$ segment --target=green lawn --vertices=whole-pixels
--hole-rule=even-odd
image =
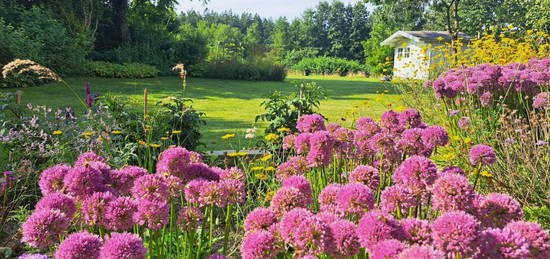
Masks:
[[[207,124],[203,131],[203,141],[209,150],[228,148],[219,138],[226,133],[239,133],[250,127],[256,126],[261,129],[265,124],[254,122],[255,116],[263,112],[259,105],[267,94],[275,90],[286,91],[291,91],[290,81],[312,81],[316,82],[327,90],[328,98],[321,103],[320,112],[328,118],[330,122],[336,122],[349,126],[352,120],[349,114],[354,106],[358,116],[378,116],[386,109],[388,102],[395,106],[399,101],[399,97],[391,90],[390,86],[373,79],[344,77],[312,77],[290,76],[285,82],[261,82],[239,81],[192,78],[188,80],[188,86],[187,95],[194,100],[193,106],[200,111],[205,112]],[[135,109],[142,109],[143,95],[143,89],[148,87],[149,95],[149,103],[153,104],[166,97],[178,94],[180,90],[180,80],[176,77],[162,77],[151,79],[115,79],[93,78],[71,78],[66,81],[78,90],[84,93],[83,83],[90,81],[92,88],[92,92],[100,94],[111,93],[128,97],[135,101]],[[39,87],[23,89],[23,102],[58,107],[72,106],[79,109],[78,102],[67,88],[60,84],[52,84]]]

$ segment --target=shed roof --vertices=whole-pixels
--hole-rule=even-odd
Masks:
[[[445,31],[398,31],[393,34],[380,44],[383,45],[395,47],[399,41],[404,39],[408,39],[419,42],[441,42],[439,41],[447,42],[451,41],[451,37],[449,33]],[[472,39],[472,37],[468,35],[463,33],[459,33],[459,38],[463,39],[468,40]]]

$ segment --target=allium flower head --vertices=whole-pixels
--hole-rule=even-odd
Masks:
[[[487,106],[491,105],[491,104],[493,100],[493,94],[490,92],[484,92],[479,98],[480,102],[483,107],[487,107]]]
[[[285,179],[282,183],[282,187],[293,187],[299,189],[306,199],[308,204],[314,203],[313,202],[313,194],[310,182],[305,177],[300,175],[295,175],[297,176],[291,176]]]
[[[394,149],[395,143],[395,136],[391,134],[383,133],[376,133],[369,141],[369,145],[370,149],[378,153],[385,153]]]
[[[446,174],[436,180],[432,187],[432,204],[433,208],[442,212],[458,210],[470,211],[473,207],[473,203],[475,196],[474,189],[466,177],[456,174]]]
[[[454,211],[445,213],[437,218],[432,224],[431,228],[432,230],[433,243],[436,247],[450,255],[460,254],[464,257],[470,256],[475,252],[476,242],[480,233],[480,224],[473,216],[461,211]]]
[[[288,135],[284,137],[282,142],[282,146],[284,150],[288,150],[294,147],[295,139],[296,139],[296,135]]]
[[[104,184],[110,184],[112,180],[111,179],[111,167],[105,163],[103,162],[96,161],[92,161],[92,162],[87,163],[87,165],[85,166],[93,168],[99,171],[102,175],[104,179]]]
[[[466,130],[470,127],[471,123],[471,121],[469,117],[463,117],[458,120],[458,127],[461,129]]]
[[[422,123],[422,118],[418,110],[412,109],[407,109],[399,114],[398,117],[399,122],[401,126],[402,127],[407,129],[419,127]]]
[[[221,180],[231,179],[236,180],[243,182],[246,180],[246,175],[244,171],[236,167],[231,167],[233,168],[226,169],[221,172],[220,177]]]
[[[321,115],[317,114],[312,114],[310,115],[302,115],[297,121],[297,126],[296,126],[299,131],[303,133],[307,132],[312,133],[318,131],[322,131],[326,130],[324,118]]]
[[[367,211],[373,208],[375,200],[374,193],[365,185],[358,183],[350,183],[343,186],[338,192],[336,197],[336,201],[339,211],[346,214],[351,215],[358,215],[360,216]]]
[[[435,146],[426,146],[427,142],[423,141],[424,133],[425,129],[415,128],[407,129],[402,132],[401,137],[397,143],[397,147],[405,154],[410,155],[419,155],[430,156],[434,147]]]
[[[379,173],[377,169],[371,166],[365,165],[361,165],[356,167],[353,171],[349,173],[349,182],[354,182],[361,183],[367,186],[372,190],[376,190],[377,189],[379,185],[380,179]]]
[[[171,197],[179,197],[181,192],[182,193],[184,189],[184,185],[182,180],[181,179],[177,177],[172,175],[167,175],[169,176],[163,176],[164,180],[164,182],[168,188],[168,191]]]
[[[528,248],[529,246],[527,240],[521,236],[521,234],[513,232],[509,229],[487,229],[480,234],[479,243],[480,251],[477,257],[482,258],[528,258],[529,252]]]
[[[43,196],[49,195],[48,194],[56,192],[62,192],[64,185],[64,178],[67,173],[71,170],[71,167],[64,165],[57,165],[44,170],[42,173],[41,172],[39,183],[38,183]]]
[[[403,229],[405,234],[405,238],[404,240],[408,243],[412,245],[428,245],[432,243],[431,230],[429,222],[425,220],[421,220],[416,218],[406,218],[399,221]]]
[[[437,177],[437,168],[434,162],[427,158],[422,156],[412,156],[407,159],[398,167],[393,175],[393,179],[396,183],[405,185],[410,188],[416,193],[425,191],[427,187],[431,186],[435,181]]]
[[[188,206],[180,209],[178,215],[177,224],[185,231],[192,231],[197,229],[200,225],[202,221],[203,215],[201,211],[198,208],[190,206]]]
[[[173,147],[167,149],[160,154],[159,159],[156,165],[156,172],[160,174],[169,175],[173,175],[182,178],[182,180],[187,179],[183,174],[185,168],[190,162],[190,155],[188,150],[184,148],[180,147]]]
[[[330,224],[329,227],[332,236],[331,238],[332,242],[331,249],[329,249],[328,253],[333,256],[339,258],[347,257],[351,257],[357,254],[360,250],[360,246],[358,238],[356,232],[356,226],[351,222],[347,220],[339,220]]]
[[[68,171],[64,178],[64,184],[67,192],[72,195],[78,197],[82,198],[90,195],[96,192],[100,192],[105,190],[104,178],[100,171],[95,169],[91,167],[75,167]]]
[[[130,193],[132,187],[133,187],[135,179],[145,175],[149,174],[147,170],[143,168],[135,166],[126,166],[120,169],[111,171],[111,184],[114,189],[118,191],[118,193],[122,195],[126,195]]]
[[[399,241],[395,239],[386,239],[388,240],[383,240],[374,245],[370,251],[370,259],[380,259],[397,258],[397,255],[402,251],[407,248],[407,245],[406,245]]]
[[[219,183],[222,187],[223,191],[222,191],[225,195],[226,203],[228,204],[232,204],[241,203],[245,201],[246,194],[245,187],[244,183],[241,181],[233,179],[227,179],[219,182]]]
[[[438,126],[430,126],[423,130],[422,135],[422,139],[425,145],[429,147],[434,148],[438,146],[444,146],[448,144],[449,138],[447,131],[442,127]]]
[[[518,202],[509,195],[496,193],[492,193],[485,196],[478,205],[477,217],[485,227],[503,228],[507,223],[514,221],[523,219],[523,211],[519,202]]]
[[[203,158],[201,154],[194,151],[189,151],[190,161],[192,163],[203,163]]]
[[[193,203],[199,203],[200,201],[200,191],[203,185],[209,182],[203,179],[196,179],[191,181],[184,187],[185,198],[188,202]]]
[[[52,193],[39,200],[35,207],[36,210],[52,210],[50,209],[58,210],[63,213],[68,217],[66,218],[72,219],[74,214],[76,211],[76,205],[73,199],[66,195],[59,193]]]
[[[411,189],[407,187],[402,185],[396,184],[388,187],[382,191],[381,196],[381,202],[380,204],[383,211],[389,212],[393,212],[397,210],[405,211],[417,205],[417,199],[414,195]]]
[[[154,230],[158,230],[168,223],[170,214],[169,208],[168,204],[160,201],[152,201],[143,199],[139,199],[137,203],[137,210],[133,217],[134,222],[141,225],[145,225],[149,228]]]
[[[152,201],[166,202],[169,198],[169,190],[162,176],[154,174],[149,174],[140,177],[135,180],[133,186],[131,190],[132,196],[137,199],[144,199]]]
[[[402,240],[404,237],[404,233],[398,221],[394,219],[391,215],[385,212],[378,210],[372,210],[363,215],[363,216],[359,222],[357,229],[357,234],[359,238],[361,245],[366,248],[370,250],[379,242],[383,240],[389,239],[393,239]]]
[[[530,258],[538,258],[536,259],[550,258],[550,236],[547,231],[541,228],[539,224],[532,222],[516,221],[510,223],[506,225],[504,229],[508,229],[512,232],[521,235],[528,243],[528,249],[530,252],[529,254]]]
[[[306,173],[307,167],[307,163],[304,157],[300,156],[294,156],[289,159],[285,162],[280,164],[277,168],[276,173],[277,178],[281,181],[282,181],[289,177],[289,176],[298,175],[302,175]]]
[[[309,167],[328,166],[332,161],[332,153],[335,141],[333,137],[329,135],[328,131],[318,131],[313,133],[309,140],[310,142],[310,150],[306,158],[307,163]]]
[[[380,122],[381,126],[393,132],[399,131],[399,133],[402,129],[399,118],[400,117],[399,113],[396,112],[392,110],[389,110],[382,114]]]
[[[106,239],[103,247],[100,252],[100,259],[145,259],[146,257],[147,250],[143,243],[142,239],[137,235],[130,233],[111,233],[110,237]]]
[[[330,133],[332,134],[333,133],[340,128],[342,128],[342,126],[338,124],[334,123],[330,123],[326,126],[326,130]]]
[[[463,176],[466,176],[466,174],[463,169],[459,168],[461,167],[451,166],[447,166],[440,172],[439,176],[442,177],[443,175],[450,174],[455,174]]]
[[[89,163],[94,162],[100,162],[105,163],[106,161],[107,160],[103,157],[98,155],[93,152],[89,152],[85,153],[80,154],[77,159],[75,162],[74,166],[77,167],[86,167]]]
[[[273,234],[267,231],[263,230],[259,230],[251,233],[245,236],[242,242],[241,248],[240,249],[242,259],[274,258],[278,252],[278,246],[276,238]]]
[[[207,205],[215,205],[219,207],[225,207],[228,201],[226,195],[224,185],[220,182],[206,182],[201,186],[200,191],[199,202],[202,206]]]
[[[405,249],[400,253],[399,254],[397,258],[400,259],[441,259],[445,258],[443,253],[440,251],[430,246],[421,246],[415,245]]]
[[[356,123],[356,127],[358,131],[363,131],[368,132],[370,136],[372,136],[377,133],[379,133],[381,129],[379,125],[376,121],[371,118],[365,117],[363,117],[358,119]]]
[[[293,247],[301,254],[316,254],[326,252],[330,250],[331,240],[330,230],[328,224],[316,217],[310,212],[304,209],[297,208],[288,212],[281,220],[279,225],[279,230],[283,239]]]
[[[106,215],[106,211],[109,204],[112,201],[116,198],[112,193],[108,192],[96,192],[84,200],[82,208],[82,212],[85,220],[88,225],[95,226],[106,226],[107,224]]]
[[[337,197],[338,193],[342,187],[342,185],[333,183],[328,185],[319,193],[318,199],[320,206],[321,211],[336,212],[337,208]]]
[[[277,214],[270,208],[265,208],[259,207],[250,212],[247,216],[245,220],[244,225],[245,232],[250,232],[258,230],[266,230],[270,227],[277,222]]]
[[[182,175],[185,176],[185,179],[182,179],[184,183],[187,183],[195,179],[203,179],[209,181],[217,181],[220,179],[220,175],[217,173],[223,171],[223,169],[213,168],[212,168],[207,165],[203,163],[192,163],[185,167],[184,172]]]
[[[22,227],[22,241],[36,248],[45,248],[54,245],[58,241],[60,236],[66,231],[69,225],[69,220],[66,215],[58,210],[38,210],[31,214],[23,224]]]
[[[108,229],[118,231],[125,231],[131,229],[134,224],[133,217],[134,214],[137,210],[137,206],[136,202],[132,199],[127,197],[119,197],[109,202],[105,210],[105,224]]]
[[[50,258],[46,255],[42,254],[24,254],[20,256],[19,255],[18,259],[48,259]]]
[[[282,187],[275,193],[271,201],[271,208],[275,210],[280,217],[289,211],[295,208],[306,208],[309,204],[308,199],[299,189],[292,187]]]
[[[496,162],[496,154],[493,148],[489,146],[481,144],[479,144],[474,146],[470,149],[469,156],[469,160],[472,165],[476,166],[480,164],[487,165],[488,165],[492,164]]]
[[[541,93],[540,93],[534,97],[532,106],[536,109],[542,108],[546,106],[550,103],[550,92],[543,92]]]
[[[297,135],[294,142],[294,147],[297,154],[304,154],[310,151],[310,139],[311,138],[313,134],[311,133],[302,133],[298,135]]]
[[[91,258],[99,258],[100,250],[102,246],[102,242],[99,236],[94,235],[89,233],[85,231],[70,234],[60,245],[55,254],[55,259],[68,259]]]

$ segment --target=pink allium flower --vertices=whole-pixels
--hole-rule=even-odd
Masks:
[[[356,232],[356,226],[351,222],[347,220],[339,220],[334,222],[329,225],[330,232],[332,235],[332,243],[331,248],[328,252],[330,255],[338,258],[349,257],[355,256],[358,252],[359,254],[360,246],[359,241]]]
[[[382,114],[380,122],[381,126],[387,129],[391,132],[400,132],[404,129],[403,128],[400,123],[399,116],[400,118],[400,114],[392,110],[389,110]]]
[[[182,175],[186,166],[190,163],[190,155],[188,150],[184,148],[180,147],[174,147],[167,149],[160,154],[159,159],[156,165],[156,172],[160,174],[177,176],[183,180],[187,179],[187,176]]]
[[[425,129],[415,128],[411,129],[407,129],[403,131],[401,135],[401,139],[396,144],[399,150],[401,150],[404,154],[409,155],[421,155],[429,157],[431,155],[433,147],[426,146],[423,138]]]
[[[228,201],[226,195],[224,185],[221,184],[221,182],[206,182],[201,186],[200,193],[199,202],[202,206],[209,205],[215,205],[219,207],[225,207]]]
[[[76,211],[76,205],[73,199],[66,195],[59,193],[52,193],[39,200],[35,207],[36,211],[41,210],[49,210],[51,209],[58,210],[63,213],[68,217],[66,218],[72,219],[74,214]]]
[[[295,138],[296,140],[296,135],[288,135],[284,137],[282,143],[282,147],[284,150],[288,150],[292,148],[294,148]]]
[[[141,225],[147,225],[147,227],[152,229],[157,230],[161,228],[168,223],[170,214],[169,208],[168,204],[160,201],[152,201],[143,199],[139,199],[137,203],[137,210],[133,217],[134,222]]]
[[[378,170],[375,168],[371,166],[365,165],[361,165],[356,167],[353,171],[349,173],[349,183],[354,182],[361,183],[367,186],[372,190],[377,190],[379,185],[380,180],[380,176]]]
[[[337,197],[338,193],[342,187],[342,185],[333,183],[325,187],[320,193],[318,197],[318,199],[320,206],[321,211],[336,212],[337,210]]]
[[[485,227],[503,228],[507,223],[514,221],[523,219],[523,211],[519,202],[514,199],[509,195],[496,193],[492,193],[487,195],[482,199],[478,205],[477,217]]]
[[[324,118],[321,115],[317,114],[311,114],[309,115],[302,115],[297,121],[297,126],[296,126],[299,131],[303,133],[307,132],[312,133],[318,131],[322,131],[326,130]]]
[[[161,176],[164,178],[164,182],[168,188],[168,191],[171,197],[175,197],[176,198],[180,197],[180,193],[182,193],[184,189],[183,181],[179,178],[175,176],[171,175],[167,175],[169,176]]]
[[[415,194],[423,193],[427,191],[425,190],[434,183],[437,178],[437,168],[434,162],[427,158],[422,156],[412,156],[404,161],[396,170],[393,175],[393,179],[395,183],[402,184],[412,189]]]
[[[218,174],[218,170],[219,172],[223,171],[223,169],[211,168],[207,165],[203,163],[192,163],[185,167],[183,175],[187,178],[182,180],[185,182],[183,183],[187,183],[195,179],[203,179],[209,181],[217,181],[221,178]]]
[[[341,128],[342,128],[342,126],[338,124],[334,123],[330,123],[326,126],[326,130],[330,133],[332,134],[333,133],[337,130]]]
[[[294,208],[289,211],[285,214],[280,223],[276,225],[283,239],[287,242],[293,242],[295,237],[294,233],[299,226],[306,218],[313,217],[313,213],[306,209],[302,208]]]
[[[450,174],[455,174],[463,176],[467,176],[463,169],[459,168],[461,167],[451,166],[446,166],[439,174],[439,176],[442,177],[443,175]]]
[[[487,107],[487,106],[491,105],[491,104],[493,100],[493,94],[490,92],[484,92],[479,98],[480,102],[483,107]]]
[[[508,229],[490,229],[483,231],[480,235],[479,253],[475,256],[479,258],[529,258],[529,245],[526,239],[521,236],[521,234],[512,231]]]
[[[143,243],[142,239],[137,235],[130,233],[111,233],[110,237],[106,239],[103,247],[100,252],[100,259],[145,259],[146,257],[147,250]]]
[[[203,215],[201,211],[198,208],[194,207],[188,206],[180,209],[178,214],[177,223],[184,231],[192,231],[197,229],[200,225],[202,221]]]
[[[111,171],[111,184],[114,189],[117,190],[120,195],[125,195],[129,194],[134,184],[135,179],[145,175],[149,174],[147,170],[143,168],[135,166],[126,166],[120,169]]]
[[[220,180],[224,180],[229,179],[237,180],[243,182],[245,182],[246,178],[246,175],[244,171],[236,167],[231,167],[233,168],[226,169],[221,172],[220,176]]]
[[[393,212],[397,210],[405,211],[419,204],[411,189],[405,186],[398,184],[391,186],[386,188],[381,194],[381,202],[380,204],[383,211],[389,212]]]
[[[415,128],[419,127],[422,123],[422,118],[418,110],[412,109],[407,109],[399,114],[398,119],[401,126],[402,127],[408,129]]]
[[[120,231],[125,231],[131,229],[134,224],[133,216],[137,210],[137,206],[136,202],[132,199],[127,197],[119,197],[108,203],[105,212],[106,227],[111,230]]]
[[[470,126],[471,125],[471,121],[469,117],[463,117],[458,120],[458,127],[463,130],[467,130]]]
[[[290,187],[282,187],[276,192],[272,198],[271,203],[271,207],[280,216],[295,208],[305,208],[309,205],[308,200],[300,190],[296,188]]]
[[[60,236],[65,233],[69,225],[69,218],[63,213],[57,210],[38,210],[31,214],[22,225],[22,241],[36,248],[45,248],[49,246],[53,246],[59,239]]]
[[[370,144],[370,140],[372,136],[371,134],[366,131],[360,131],[358,130],[353,132],[354,136],[352,145],[353,143],[356,152],[355,156],[360,160],[364,159],[370,156],[375,154],[374,150],[371,149]]]
[[[408,243],[412,245],[428,245],[432,243],[431,230],[429,222],[425,220],[421,220],[416,218],[406,218],[399,221],[403,229],[405,234],[405,238],[404,240]]]
[[[357,120],[356,125],[356,129],[359,131],[363,131],[368,132],[370,136],[372,136],[377,133],[379,133],[381,129],[379,125],[376,121],[371,118],[366,117],[362,117]]]
[[[550,103],[550,92],[543,92],[541,93],[540,93],[534,97],[532,106],[536,109],[542,108],[546,106]]]
[[[299,189],[306,199],[307,204],[309,204],[313,203],[313,197],[311,185],[309,181],[305,177],[300,175],[295,175],[297,176],[291,176],[285,179],[282,183],[282,187],[293,187]]]
[[[89,152],[85,153],[80,154],[77,159],[75,162],[74,166],[77,167],[86,167],[89,163],[94,162],[100,162],[105,163],[106,161],[107,160],[103,157],[98,155],[93,152]]]
[[[220,254],[213,254],[205,258],[208,259],[227,259],[229,258],[224,255]]]
[[[370,250],[379,242],[383,240],[389,239],[393,239],[402,240],[405,235],[403,230],[398,221],[394,219],[391,215],[385,212],[378,210],[373,210],[364,214],[359,223],[357,229],[357,234],[359,238],[361,245],[366,248]]]
[[[185,197],[186,200],[191,203],[199,203],[200,201],[200,191],[203,185],[209,182],[203,179],[196,179],[191,181],[184,187]]]
[[[19,255],[18,259],[48,259],[50,258],[46,255],[42,254],[24,254],[20,256]]]
[[[131,190],[132,196],[136,199],[146,199],[151,201],[166,202],[168,201],[170,193],[168,187],[165,182],[162,176],[154,174],[149,174],[140,177],[135,180],[133,186]]]
[[[334,150],[336,154],[339,158],[349,159],[353,158],[353,154],[354,146],[353,144],[355,135],[353,131],[343,127],[338,129],[330,135],[334,138]]]
[[[395,136],[390,134],[384,133],[378,133],[373,136],[373,137],[369,139],[369,145],[370,149],[380,154],[380,153],[384,153],[385,154],[389,151],[393,150],[395,145]]]
[[[71,167],[64,165],[56,165],[45,170],[41,173],[39,183],[38,183],[43,196],[45,196],[51,193],[58,192],[62,192],[64,185],[64,178],[67,173],[71,170]]]
[[[408,247],[406,245],[399,241],[394,239],[386,239],[388,240],[383,240],[374,245],[370,251],[370,255],[369,258],[372,259],[380,259],[397,258],[398,254]]]
[[[277,178],[281,181],[282,181],[291,176],[296,175],[302,175],[306,173],[307,167],[307,163],[304,157],[300,156],[294,156],[289,159],[289,160],[285,162],[280,164],[277,168],[276,173]]]
[[[258,230],[251,233],[245,236],[242,242],[241,248],[240,249],[242,259],[274,258],[278,252],[278,247],[276,237],[271,233],[267,231],[262,230]]]
[[[358,183],[350,183],[343,186],[338,192],[336,197],[336,201],[339,211],[346,214],[351,215],[356,215],[360,216],[367,211],[373,208],[375,200],[374,193],[365,185]]]
[[[83,232],[74,233],[68,236],[60,245],[55,253],[55,259],[69,259],[92,258],[99,258],[100,250],[102,246],[102,242],[99,236],[91,234],[85,231],[81,231]]]
[[[397,258],[400,259],[441,259],[445,258],[443,253],[440,251],[430,246],[421,246],[415,245],[405,249],[400,253],[399,254]]]
[[[85,166],[93,168],[101,172],[102,175],[104,179],[104,184],[110,184],[111,182],[111,167],[108,165],[102,162],[97,161],[94,161],[90,162]]]
[[[476,242],[480,234],[480,223],[472,216],[462,211],[446,212],[437,218],[432,224],[431,229],[432,229],[433,245],[450,255],[460,254],[463,257],[471,256],[475,252]]]
[[[203,156],[201,154],[194,151],[189,151],[190,162],[193,163],[203,163]]]
[[[294,141],[294,145],[295,151],[297,154],[305,154],[309,152],[310,148],[310,138],[311,138],[313,134],[311,133],[303,133],[298,135],[297,135]]]
[[[68,171],[64,178],[64,184],[67,192],[72,195],[78,197],[82,198],[90,195],[96,192],[100,192],[105,190],[104,178],[101,172],[91,167],[75,167]]]
[[[332,241],[331,240],[330,230],[328,225],[320,219],[316,217],[310,212],[301,208],[295,208],[287,213],[281,220],[279,226],[279,230],[283,239],[302,254],[316,254],[325,252],[329,250]]]
[[[457,210],[471,211],[473,208],[473,201],[475,197],[474,189],[466,177],[456,174],[446,174],[436,180],[432,187],[432,204],[433,208],[442,212]]]
[[[250,232],[258,230],[266,230],[270,227],[277,222],[277,214],[270,208],[265,208],[259,207],[250,212],[247,216],[244,222],[244,228],[245,232]]]
[[[447,132],[443,127],[437,126],[430,126],[423,130],[422,135],[422,139],[425,145],[429,147],[434,148],[438,146],[446,146],[449,141],[449,137]]]
[[[490,165],[496,162],[496,154],[493,148],[489,146],[481,144],[479,144],[474,146],[470,149],[469,156],[469,160],[472,165],[476,166],[480,164],[486,165]]]
[[[245,201],[246,194],[245,187],[244,183],[241,181],[233,179],[227,179],[219,182],[219,183],[222,187],[222,192],[224,193],[227,205],[228,204],[232,204],[241,203]]]
[[[326,131],[318,131],[313,133],[310,139],[310,150],[306,158],[307,163],[309,167],[313,167],[328,166],[332,161],[332,153],[334,145],[334,138]]]
[[[84,200],[82,208],[82,212],[85,220],[88,225],[95,226],[106,226],[107,224],[106,215],[106,211],[109,203],[116,198],[112,193],[106,192],[96,192]]]
[[[329,225],[334,222],[340,220],[340,217],[337,215],[333,213],[327,211],[324,211],[317,213],[315,216],[326,224]]]
[[[512,232],[516,233],[522,236],[528,243],[528,249],[530,252],[529,257],[539,259],[550,258],[550,236],[547,231],[541,228],[539,224],[531,222],[517,221],[510,223],[506,225],[504,229],[508,229]]]

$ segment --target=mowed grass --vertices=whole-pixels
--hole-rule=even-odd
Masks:
[[[213,150],[228,149],[230,145],[219,138],[225,134],[230,133],[242,134],[246,129],[257,126],[260,133],[267,123],[255,122],[255,117],[264,112],[260,105],[269,93],[276,90],[289,93],[293,88],[290,81],[315,82],[327,90],[327,99],[322,101],[319,112],[328,118],[329,122],[335,122],[349,127],[354,119],[361,116],[378,116],[387,109],[389,105],[394,107],[399,105],[400,99],[390,86],[378,80],[358,77],[314,76],[307,77],[292,75],[282,82],[262,82],[240,81],[193,78],[188,79],[187,97],[192,99],[194,108],[206,113],[206,126],[202,129],[203,137],[202,141],[206,146],[200,149]],[[176,77],[161,77],[150,79],[116,79],[94,78],[70,78],[65,80],[84,96],[84,82],[91,82],[92,92],[102,95],[107,93],[128,97],[132,102],[132,109],[143,110],[143,96],[144,88],[148,88],[149,96],[149,105],[153,105],[164,98],[180,94],[181,81]],[[56,83],[37,87],[23,89],[23,102],[39,105],[44,105],[54,108],[60,108],[71,106],[78,111],[83,110],[79,103],[69,90],[63,85]]]

